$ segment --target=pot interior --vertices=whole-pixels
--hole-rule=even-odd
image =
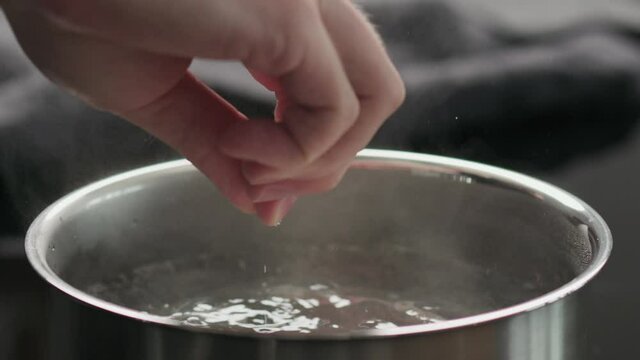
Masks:
[[[358,331],[437,323],[490,312],[526,302],[562,287],[591,266],[600,241],[590,226],[589,214],[564,205],[552,196],[501,179],[493,174],[434,163],[428,164],[361,157],[359,167],[352,169],[334,192],[301,199],[281,225],[272,229],[233,209],[187,161],[127,175],[98,184],[51,207],[30,234],[48,271],[71,287],[113,304],[177,321],[183,325],[228,332],[253,333],[289,332],[351,334]]]

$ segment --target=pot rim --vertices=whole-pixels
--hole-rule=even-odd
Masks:
[[[543,201],[553,203],[555,207],[580,217],[587,223],[595,237],[592,241],[593,255],[591,262],[579,275],[559,288],[527,301],[507,307],[471,316],[434,323],[405,326],[395,328],[356,330],[343,334],[309,334],[282,332],[267,334],[229,331],[185,326],[178,321],[117,305],[90,295],[72,286],[59,277],[48,265],[45,258],[48,247],[49,236],[58,225],[60,216],[77,202],[99,189],[138,177],[171,172],[193,170],[193,166],[189,161],[182,159],[136,169],[112,176],[85,186],[66,195],[49,206],[33,221],[26,234],[25,249],[29,262],[42,278],[61,291],[84,303],[103,310],[137,320],[177,328],[188,331],[253,338],[300,340],[342,340],[358,338],[376,338],[423,334],[466,328],[529,312],[560,300],[581,288],[602,269],[610,255],[612,248],[612,235],[606,223],[598,213],[577,197],[553,185],[526,175],[497,167],[460,159],[425,154],[388,150],[366,149],[359,152],[353,166],[357,168],[382,167],[409,166],[416,174],[437,172],[455,174],[462,182],[472,182],[474,178],[524,192]]]

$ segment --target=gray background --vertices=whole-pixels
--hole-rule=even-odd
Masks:
[[[451,0],[447,1],[371,0],[362,2],[383,35],[408,87],[407,102],[373,140],[372,146],[448,155],[490,163],[539,176],[580,196],[602,214],[613,230],[615,245],[611,261],[587,290],[584,305],[588,313],[589,337],[584,340],[592,359],[632,359],[640,356],[634,342],[640,331],[639,243],[635,225],[640,209],[640,130],[637,125],[640,112],[640,3],[627,0],[551,0],[533,1],[499,0]],[[114,116],[90,109],[45,80],[22,55],[4,19],[0,19],[0,287],[0,359],[43,359],[46,341],[44,328],[56,325],[49,322],[47,287],[27,265],[22,249],[24,231],[35,215],[56,198],[85,183],[126,169],[176,158],[176,154],[153,138]],[[196,61],[192,70],[249,115],[269,116],[272,106],[272,96],[254,84],[243,69],[234,64]]]

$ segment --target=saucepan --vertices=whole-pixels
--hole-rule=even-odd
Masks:
[[[504,169],[457,159],[395,151],[363,150],[335,191],[302,199],[281,225],[271,228],[232,208],[212,184],[185,159],[138,169],[96,182],[69,194],[49,207],[34,221],[27,235],[26,248],[31,265],[53,288],[49,348],[53,359],[523,359],[579,359],[585,339],[581,331],[579,306],[582,289],[603,267],[612,249],[611,233],[602,218],[584,202],[553,185]]]

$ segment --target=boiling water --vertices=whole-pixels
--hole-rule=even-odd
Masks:
[[[109,281],[91,285],[86,289],[90,294],[116,304],[176,320],[187,326],[235,332],[246,332],[269,333],[280,332],[342,334],[365,329],[386,329],[409,325],[425,324],[444,320],[436,306],[373,288],[360,288],[342,285],[326,279],[302,282],[284,278],[261,267],[260,274],[242,278],[243,272],[224,270],[203,270],[204,265],[164,262],[139,268],[130,273],[120,275]],[[225,265],[217,268],[228,269]]]
[[[361,329],[386,329],[406,325],[424,324],[443,320],[431,306],[408,301],[393,301],[382,296],[378,297],[360,296],[355,291],[325,284],[313,284],[307,287],[288,285],[273,286],[265,283],[255,289],[244,287],[236,289],[235,297],[229,297],[221,301],[219,297],[215,297],[190,300],[176,306],[170,306],[176,310],[170,317],[192,326],[231,329],[248,329],[261,333],[285,332],[318,333],[336,333]]]
[[[299,257],[284,261],[265,264],[261,256],[241,258],[231,254],[209,253],[141,266],[103,282],[81,287],[94,296],[122,306],[175,320],[187,326],[232,332],[285,333],[319,333],[343,335],[366,329],[385,329],[403,326],[424,324],[474,315],[516,304],[535,297],[552,288],[555,284],[537,281],[535,272],[527,279],[491,268],[482,268],[464,261],[457,261],[447,258],[424,261],[413,252],[387,252],[384,258],[366,255],[358,248],[341,247],[333,251],[315,252],[311,248],[306,258]],[[420,264],[419,271],[395,264]],[[383,259],[395,259],[386,264]]]

